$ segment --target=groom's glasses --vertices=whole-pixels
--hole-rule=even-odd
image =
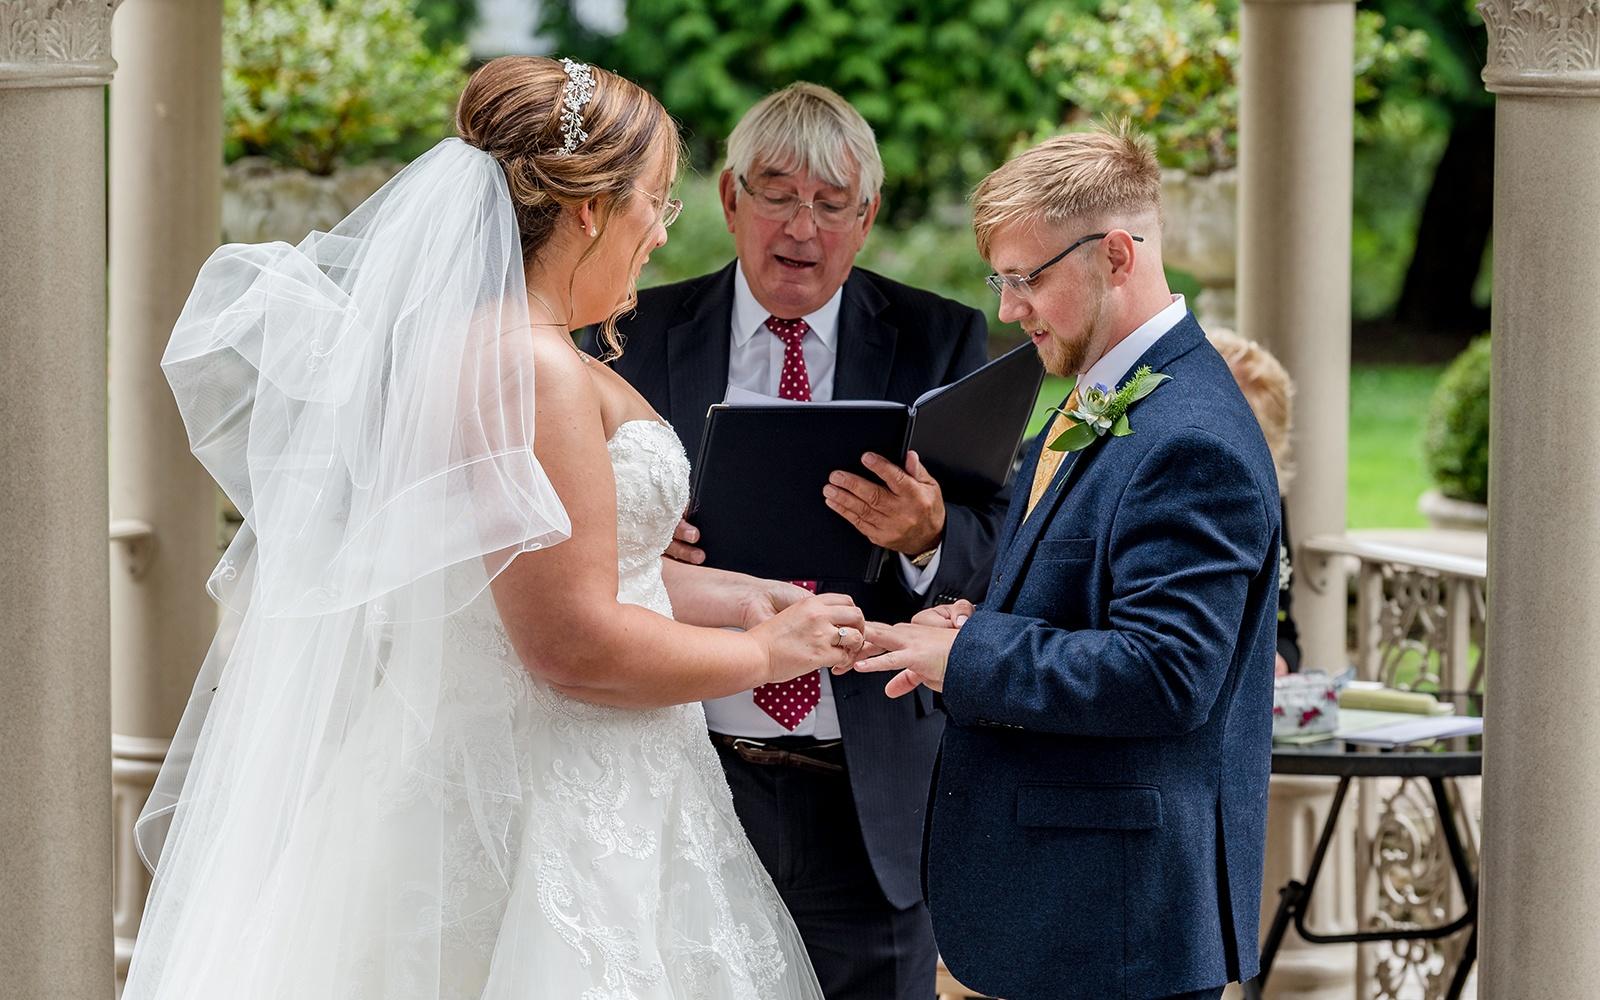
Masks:
[[[1005,274],[990,274],[986,279],[987,284],[998,296],[1008,289],[1018,295],[1026,295],[1040,274],[1066,257],[1076,249],[1084,244],[1104,239],[1109,233],[1102,232],[1085,236],[1075,241],[1058,254],[1025,275],[1011,273]],[[1134,242],[1143,242],[1143,237],[1129,234]]]
[[[750,196],[756,215],[771,221],[788,223],[802,208],[809,208],[815,225],[818,229],[839,232],[852,229],[868,210],[869,203],[863,200],[860,204],[818,199],[808,202],[802,200],[795,192],[765,187],[753,188],[743,175],[738,175],[738,182]]]
[[[669,227],[677,220],[683,208],[683,202],[678,199],[664,199],[635,184],[635,190],[643,193],[654,202],[661,206],[660,222],[664,229]]]

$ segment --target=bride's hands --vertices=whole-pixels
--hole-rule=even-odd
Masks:
[[[853,661],[863,645],[865,624],[864,615],[847,594],[824,594],[798,601],[750,630],[747,635],[759,642],[766,654],[768,666],[767,683],[782,682],[815,670],[848,664]]]

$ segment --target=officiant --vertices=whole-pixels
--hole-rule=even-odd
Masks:
[[[974,371],[986,362],[986,318],[972,308],[857,267],[853,263],[880,212],[883,170],[872,129],[852,106],[826,87],[799,82],[768,96],[748,111],[729,137],[719,193],[737,258],[713,274],[641,291],[636,314],[619,324],[626,350],[608,361],[673,424],[693,462],[708,409],[735,389],[794,400],[873,399],[912,403],[922,393]],[[828,1000],[928,1000],[933,994],[936,953],[920,880],[923,815],[944,717],[927,688],[899,701],[884,696],[882,677],[822,672],[705,704],[708,726],[727,773],[739,817],[799,926]],[[876,584],[820,584],[850,594],[872,620],[903,621],[926,605],[982,599],[990,575],[996,530],[1009,496],[950,499],[914,457],[868,455],[858,467],[838,470],[817,487],[817,499],[893,554]],[[697,528],[685,521],[667,555],[693,563],[702,559]],[[584,349],[604,358],[591,333]]]

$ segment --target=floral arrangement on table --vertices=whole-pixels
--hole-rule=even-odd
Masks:
[[[1274,739],[1334,732],[1339,726],[1339,694],[1334,680],[1323,671],[1310,671],[1305,673],[1284,675],[1275,679],[1272,734]]]

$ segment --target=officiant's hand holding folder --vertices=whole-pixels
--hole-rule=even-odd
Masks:
[[[874,452],[904,465],[906,453],[913,450],[941,488],[946,502],[973,505],[984,502],[1007,483],[1044,375],[1033,346],[1025,344],[953,383],[925,393],[909,406],[893,401],[837,400],[832,402],[740,401],[737,397],[709,409],[701,443],[688,519],[699,528],[707,565],[775,579],[876,581],[887,553],[824,504],[822,490],[833,470],[859,470],[863,454]]]

